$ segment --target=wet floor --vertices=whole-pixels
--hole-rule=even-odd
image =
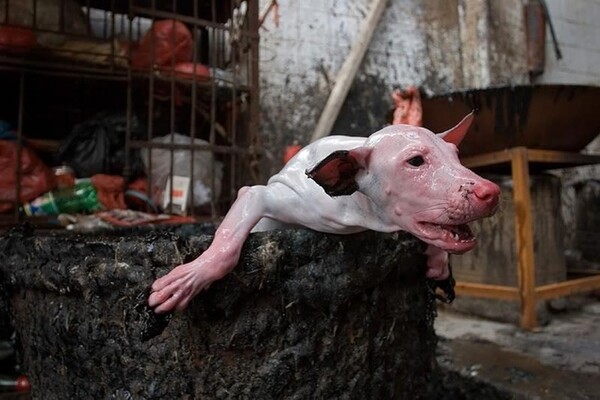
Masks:
[[[579,373],[543,364],[536,358],[500,348],[496,345],[489,342],[464,339],[454,339],[440,344],[440,364],[463,375],[491,384],[497,388],[512,394],[517,398],[530,399],[559,400],[590,400],[600,398],[600,376],[593,374]]]
[[[510,391],[516,398],[535,399],[579,400],[600,399],[600,302],[595,301],[586,305],[581,309],[553,316],[549,324],[531,332],[524,331],[511,324],[490,321],[446,311],[441,311],[436,321],[436,333],[440,336],[439,357],[440,363],[451,370],[492,384],[500,389]]]

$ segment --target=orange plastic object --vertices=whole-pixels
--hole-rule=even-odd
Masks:
[[[5,51],[18,53],[27,52],[36,47],[36,37],[34,32],[30,29],[18,27],[0,26],[0,51]]]
[[[290,145],[286,147],[283,158],[284,165],[285,164],[297,153],[302,149],[302,146],[301,146],[297,144],[293,144],[295,145]]]
[[[414,86],[410,86],[405,90],[397,89],[393,91],[392,98],[395,104],[395,109],[393,115],[393,119],[392,124],[405,124],[417,126],[422,126],[422,105],[419,90]]]

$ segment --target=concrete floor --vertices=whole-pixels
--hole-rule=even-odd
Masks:
[[[532,332],[523,331],[513,324],[497,322],[457,313],[448,308],[439,311],[435,324],[436,332],[440,338],[439,351],[439,361],[446,368],[491,384],[503,390],[509,391],[515,398],[534,399],[560,399],[577,400],[600,399],[600,301],[592,300],[578,310],[552,315],[550,322]]]

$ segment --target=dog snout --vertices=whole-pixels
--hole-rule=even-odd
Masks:
[[[473,189],[473,193],[477,198],[480,201],[486,204],[490,208],[495,208],[499,202],[500,190],[499,186],[489,181],[485,180],[474,185]]]

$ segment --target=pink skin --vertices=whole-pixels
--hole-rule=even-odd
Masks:
[[[241,189],[235,202],[219,227],[209,248],[192,262],[181,265],[154,282],[148,303],[158,313],[184,309],[195,295],[231,271],[237,264],[243,243],[251,231],[269,230],[284,224],[299,225],[326,233],[349,234],[367,230],[383,232],[408,231],[427,243],[427,277],[434,279],[448,278],[448,252],[462,253],[473,248],[477,242],[462,225],[475,220],[492,215],[496,210],[500,191],[497,185],[480,177],[460,164],[457,153],[457,147],[469,128],[472,118],[471,114],[449,131],[436,135],[426,129],[407,125],[395,125],[387,127],[367,138],[338,136],[330,136],[306,146],[276,175],[271,178],[266,186],[254,186]]]
[[[430,245],[428,245],[424,255],[428,255],[426,276],[431,279],[440,280],[446,279],[449,275],[448,258],[448,252],[445,251],[437,247]]]

